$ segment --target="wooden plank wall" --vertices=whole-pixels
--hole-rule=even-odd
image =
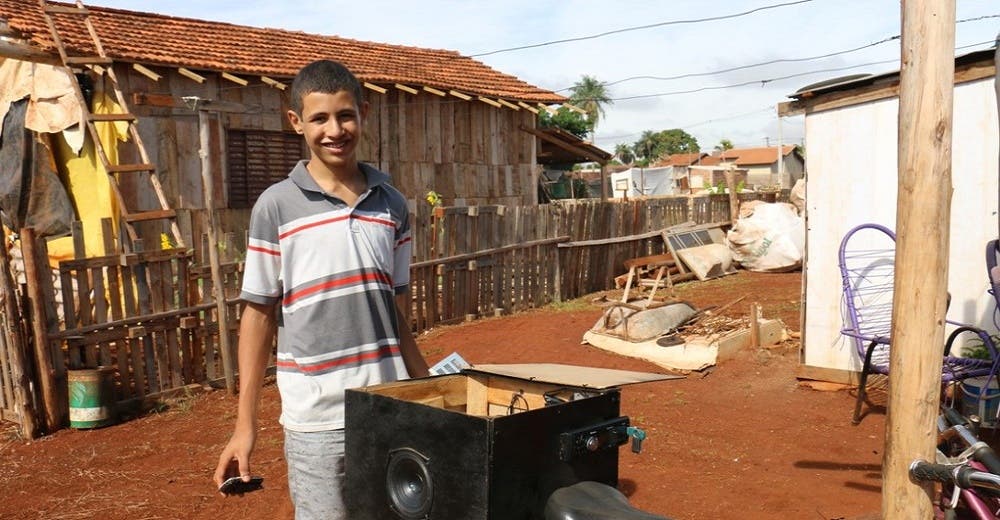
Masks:
[[[386,94],[366,93],[371,106],[366,129],[368,137],[359,149],[359,158],[391,174],[395,186],[409,198],[421,204],[428,191],[436,191],[448,204],[457,206],[493,204],[519,205],[535,203],[535,188],[533,180],[535,137],[519,130],[519,125],[534,126],[534,116],[529,112],[494,107],[478,101],[465,101],[450,96],[441,97],[425,92],[413,95],[391,88]]]

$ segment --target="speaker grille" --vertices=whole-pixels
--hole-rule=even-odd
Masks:
[[[418,520],[427,518],[431,508],[433,496],[433,483],[427,466],[429,459],[411,448],[400,448],[390,452],[389,458],[386,469],[386,487],[391,507],[403,520]]]

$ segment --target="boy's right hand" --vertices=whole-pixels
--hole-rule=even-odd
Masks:
[[[255,432],[252,428],[249,432],[237,430],[233,435],[222,452],[213,478],[215,484],[218,489],[226,479],[237,476],[242,477],[244,481],[249,482],[251,477],[250,466],[250,456],[253,450],[255,442]]]

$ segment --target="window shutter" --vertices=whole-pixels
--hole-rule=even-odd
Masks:
[[[287,177],[289,173],[296,163],[304,157],[302,137],[297,134],[289,132],[253,130],[229,130],[227,136],[227,152],[229,179],[229,207],[234,208],[249,208],[267,187]]]

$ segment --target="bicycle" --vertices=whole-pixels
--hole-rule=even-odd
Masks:
[[[921,460],[914,461],[909,468],[910,477],[915,481],[929,481],[942,483],[941,493],[937,505],[941,518],[948,520],[968,519],[983,520],[1000,520],[1000,458],[990,446],[978,437],[979,418],[975,416],[968,418],[949,406],[943,405],[938,420],[939,440],[937,448],[937,462],[933,463]]]
[[[617,489],[609,485],[593,481],[583,481],[572,485],[558,489],[549,496],[544,512],[544,520],[669,520],[668,518],[640,510],[632,506],[624,495]]]

